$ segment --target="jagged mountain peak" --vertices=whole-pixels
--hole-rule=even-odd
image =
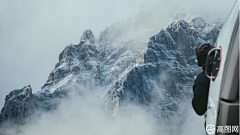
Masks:
[[[196,17],[191,20],[193,21],[188,22],[184,20],[175,20],[171,23],[168,25],[166,29],[162,29],[159,33],[151,37],[149,42],[148,44],[148,48],[154,48],[160,50],[158,51],[167,50],[179,50],[181,53],[181,55],[188,56],[190,56],[194,54],[192,50],[193,47],[199,45],[203,43],[207,43],[214,44],[217,38],[217,35],[219,31],[219,29],[212,24],[207,24],[205,20],[200,17]],[[167,57],[165,58],[169,57],[171,56],[165,56]]]
[[[190,88],[192,77],[196,72],[197,67],[194,63],[194,57],[193,52],[195,46],[205,42],[215,43],[219,30],[212,25],[200,25],[193,27],[194,23],[201,23],[201,18],[197,18],[191,22],[187,22],[183,20],[176,20],[168,25],[169,26],[150,38],[149,42],[144,46],[148,46],[141,55],[135,50],[131,50],[128,46],[132,44],[132,36],[127,35],[123,37],[116,35],[125,35],[110,29],[103,32],[99,39],[95,41],[94,36],[91,30],[85,30],[78,44],[71,44],[65,47],[59,56],[59,60],[54,69],[50,74],[47,81],[40,92],[32,94],[30,86],[16,91],[7,95],[14,100],[7,100],[0,114],[0,122],[6,119],[13,119],[24,118],[27,113],[23,110],[41,110],[50,111],[55,109],[59,103],[59,99],[66,97],[69,91],[76,90],[81,92],[90,91],[99,86],[105,87],[103,94],[108,91],[106,95],[116,108],[127,99],[135,101],[139,103],[146,104],[153,103],[154,99],[153,97],[157,97],[158,89],[164,91],[166,102],[161,99],[157,102],[161,104],[160,111],[167,116],[169,112],[176,111],[177,106],[174,102],[181,100],[176,98],[182,93],[187,95],[186,89]],[[4,112],[10,113],[14,112],[17,116],[11,116],[9,113],[7,118]],[[18,101],[22,104],[13,103],[8,101]],[[21,109],[11,110],[12,107]],[[8,103],[12,103],[9,107]],[[96,46],[98,43],[98,49]],[[15,95],[14,97],[10,95]]]
[[[183,20],[174,20],[173,22],[169,24],[167,28],[172,28],[177,29],[182,28],[186,28],[190,25],[189,24],[187,21]]]
[[[94,44],[95,41],[93,32],[89,29],[88,29],[84,31],[83,34],[80,39],[80,42],[87,42],[87,41],[92,44]]]
[[[190,21],[190,25],[195,28],[203,28],[207,26],[209,24],[201,17],[197,16],[195,17]]]
[[[32,89],[30,85],[29,85],[27,86],[26,86],[21,89],[14,90],[12,91],[6,96],[5,101],[4,107],[2,109],[0,113],[0,124],[5,120],[10,120],[14,122],[16,122],[20,124],[24,122],[24,119],[28,117],[28,115],[32,115],[35,110],[34,100],[34,96],[32,93]]]
[[[208,42],[214,44],[216,40],[218,34],[220,30],[213,25],[202,25],[203,27],[199,28],[191,27],[191,22],[187,22],[183,20],[176,20],[170,24],[166,29],[162,29],[159,33],[151,37],[148,43],[147,49],[139,58],[139,63],[138,61],[127,71],[124,74],[110,89],[108,93],[109,95],[109,99],[113,104],[113,110],[118,110],[119,105],[124,103],[127,101],[135,102],[147,105],[158,102],[163,104],[158,112],[163,112],[164,116],[168,116],[174,113],[171,112],[177,111],[177,105],[172,104],[175,101],[179,102],[181,101],[178,97],[190,96],[189,88],[190,90],[192,86],[193,76],[197,74],[197,66],[194,62],[195,57],[194,52],[194,48],[198,45]],[[158,93],[164,92],[164,96],[168,99],[158,99]],[[200,20],[202,18],[196,18],[196,20]],[[203,24],[206,22],[203,20]],[[170,102],[171,104],[167,104]]]
[[[23,97],[28,96],[32,94],[32,89],[30,85],[26,86],[19,90],[14,90],[12,91],[6,96],[5,101],[6,101],[16,98],[16,96],[19,97]]]

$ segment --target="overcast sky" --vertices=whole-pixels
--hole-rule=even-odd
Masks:
[[[138,11],[144,5],[156,0],[85,0],[40,0],[36,1],[30,0],[1,0],[0,3],[0,108],[3,104],[5,95],[9,93],[12,90],[21,88],[27,85],[31,85],[34,92],[39,91],[41,86],[46,82],[49,74],[54,68],[54,66],[57,62],[58,56],[66,45],[79,42],[82,32],[86,29],[91,29],[97,37],[100,31],[114,23],[126,19]],[[214,0],[210,3],[205,0],[206,4],[211,4],[213,8],[216,2],[219,6],[217,10],[228,13],[234,0],[224,0],[220,4],[218,0]],[[189,0],[188,4],[195,3]],[[193,6],[192,9],[197,8]]]
[[[70,0],[66,1],[62,0],[38,0],[40,1],[24,0],[19,1],[13,0],[1,0],[0,3],[0,77],[0,106],[2,106],[4,96],[10,92],[11,90],[18,89],[30,84],[34,91],[39,91],[41,86],[46,82],[49,74],[54,68],[54,66],[57,62],[58,56],[66,45],[79,42],[81,35],[85,29],[91,29],[94,33],[97,36],[100,31],[111,24],[125,19],[135,12],[143,4],[145,0],[130,0],[132,1],[124,0]]]

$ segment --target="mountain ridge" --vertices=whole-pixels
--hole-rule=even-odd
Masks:
[[[10,120],[22,124],[28,115],[35,115],[39,110],[48,111],[56,109],[61,99],[66,98],[69,91],[77,91],[78,94],[81,95],[88,91],[92,91],[99,86],[104,87],[102,92],[108,100],[108,109],[115,116],[120,106],[128,101],[140,104],[153,106],[154,104],[159,106],[152,111],[156,111],[156,114],[160,112],[161,117],[170,117],[176,113],[179,108],[178,103],[187,96],[191,96],[192,77],[198,73],[199,69],[194,62],[194,48],[199,45],[206,42],[214,44],[220,30],[213,25],[208,23],[202,17],[197,17],[188,22],[182,20],[174,21],[168,25],[166,29],[163,29],[158,33],[150,38],[145,49],[135,50],[131,48],[131,40],[124,42],[125,38],[121,39],[114,39],[111,30],[106,29],[101,35],[99,39],[95,39],[91,30],[84,31],[79,43],[66,46],[59,56],[59,60],[54,69],[50,74],[46,83],[42,86],[41,90],[33,94],[30,86],[19,89],[6,96],[5,100],[5,104],[0,113],[0,123]],[[15,108],[13,111],[8,108]],[[108,38],[109,34],[113,37]],[[17,94],[12,94],[17,92]]]

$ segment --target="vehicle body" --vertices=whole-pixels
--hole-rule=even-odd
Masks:
[[[215,132],[207,132],[208,135],[222,134],[226,134],[226,132],[218,132],[218,128],[222,125],[225,130],[225,126],[239,126],[239,0],[236,1],[226,21],[221,30],[215,45],[215,48],[209,51],[208,55],[209,57],[211,53],[215,52],[215,56],[214,60],[215,62],[213,67],[211,77],[206,74],[210,79],[210,83],[208,103],[207,109],[206,128],[207,131],[208,125],[212,125],[215,129]],[[240,134],[233,132],[231,131],[232,134]]]

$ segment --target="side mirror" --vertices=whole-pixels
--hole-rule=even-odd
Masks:
[[[206,59],[205,72],[205,74],[208,78],[213,80],[213,82],[216,78],[218,74],[220,68],[222,56],[221,52],[222,48],[220,45],[219,48],[214,48],[209,51]],[[208,69],[208,62],[210,57],[213,52],[215,52],[215,56],[214,57],[212,71],[211,75],[210,77],[207,73]]]

